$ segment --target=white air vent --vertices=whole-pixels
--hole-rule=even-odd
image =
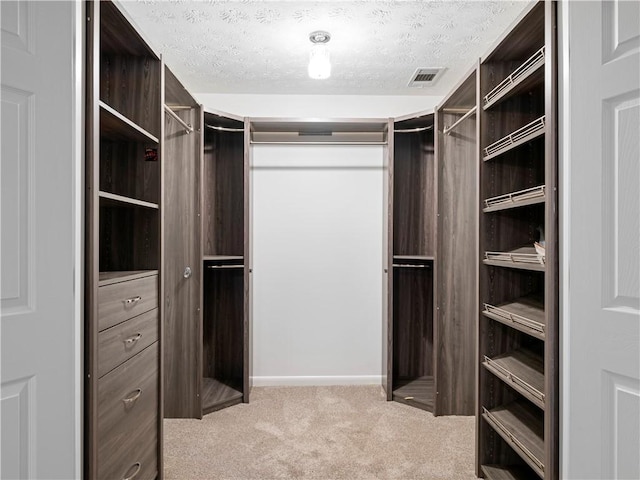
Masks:
[[[414,73],[411,78],[408,84],[409,87],[421,87],[434,85],[441,75],[445,68],[418,68]]]

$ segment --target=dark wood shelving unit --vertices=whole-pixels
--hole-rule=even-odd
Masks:
[[[250,385],[249,380],[250,356],[249,333],[250,320],[249,287],[250,283],[249,202],[248,134],[244,120],[223,115],[205,112],[204,117],[202,175],[202,258],[203,292],[202,367],[203,383],[202,410],[203,414],[238,403],[249,401]]]
[[[394,132],[390,140],[388,160],[389,182],[385,190],[389,198],[387,236],[385,243],[388,247],[386,270],[387,295],[385,299],[387,307],[386,384],[387,400],[394,400],[433,412],[435,403],[434,389],[433,302],[433,268],[435,256],[435,168],[433,114],[429,114],[397,122],[389,127],[389,131]]]
[[[437,239],[437,260],[435,264],[435,325],[434,329],[436,414],[472,415],[475,411],[475,343],[477,300],[477,263],[478,183],[478,77],[476,64],[436,109],[436,151],[437,217],[436,221]]]
[[[479,213],[479,272],[477,446],[477,476],[500,479],[559,478],[559,456],[558,255],[557,103],[556,28],[556,2],[539,1],[529,6],[498,43],[479,63],[480,94],[484,107],[480,110]]]
[[[163,261],[164,288],[166,293],[164,323],[165,328],[164,373],[164,418],[202,418],[202,308],[201,213],[201,170],[203,135],[203,109],[166,65],[164,69],[164,126],[163,149],[164,155],[163,238],[164,242]]]
[[[162,83],[160,58],[143,40],[113,2],[87,2],[86,95],[86,209],[85,338],[84,478],[162,478],[162,371],[161,284],[162,148],[160,140],[162,130],[161,93]]]

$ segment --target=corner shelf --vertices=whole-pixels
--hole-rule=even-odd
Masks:
[[[487,161],[505,153],[540,136],[544,134],[546,129],[545,116],[542,116],[510,134],[491,144],[483,149],[483,160]]]
[[[485,355],[483,365],[486,369],[540,408],[544,410],[544,364],[542,356],[532,351],[523,348],[491,358]]]
[[[545,185],[542,185],[531,188],[510,193],[485,199],[484,204],[483,212],[486,213],[537,204],[544,203],[546,199],[545,194]]]
[[[396,380],[397,385],[393,392],[393,400],[433,412],[434,406],[434,376],[423,376],[410,379],[405,379],[401,378]]]
[[[498,251],[489,251],[485,252],[485,257],[482,262],[486,265],[536,271],[545,271],[545,257],[536,253],[535,247],[522,247],[509,251],[500,252]]]
[[[104,102],[99,100],[100,120],[100,135],[107,138],[119,140],[143,142],[158,144],[159,142],[158,138],[147,131],[126,117]]]
[[[241,391],[235,387],[226,383],[210,377],[204,377],[202,387],[202,405],[203,415],[241,402],[243,395]]]
[[[510,302],[496,306],[485,303],[484,306],[483,315],[543,341],[545,340],[545,315],[543,302],[537,296],[525,296]]]
[[[512,73],[486,95],[483,97],[483,109],[486,110],[506,99],[521,92],[525,91],[531,87],[544,81],[544,70],[540,68],[545,65],[545,46],[537,51]]]
[[[483,407],[482,416],[485,420],[541,478],[544,478],[544,462],[540,459],[544,459],[544,446],[543,413],[526,400],[520,399],[505,405],[489,410]]]

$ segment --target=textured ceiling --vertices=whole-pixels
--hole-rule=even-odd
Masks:
[[[493,43],[527,5],[524,1],[451,1],[444,0],[402,1],[379,0],[367,1],[240,1],[139,0],[120,3],[154,48],[163,54],[166,63],[190,91],[201,93],[441,95],[446,93]],[[332,74],[329,80],[311,80],[306,73],[310,46],[309,33],[318,29],[330,31]],[[418,67],[445,67],[446,71],[433,86],[418,88],[406,86]]]

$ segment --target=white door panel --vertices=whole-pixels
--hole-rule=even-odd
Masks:
[[[0,475],[3,479],[22,478],[79,478],[80,399],[78,305],[78,242],[78,143],[77,114],[78,98],[75,56],[77,5],[73,2],[2,2],[0,6],[2,31],[1,126],[1,303],[1,402],[2,442]]]
[[[591,2],[566,2],[563,12],[567,15],[569,52],[568,61],[569,81],[564,83],[567,111],[563,121],[569,145],[565,162],[568,215],[564,223],[567,227],[563,252],[566,257],[568,296],[564,312],[563,447],[563,471],[566,478],[584,479],[640,478],[640,257],[640,1],[595,1]]]

